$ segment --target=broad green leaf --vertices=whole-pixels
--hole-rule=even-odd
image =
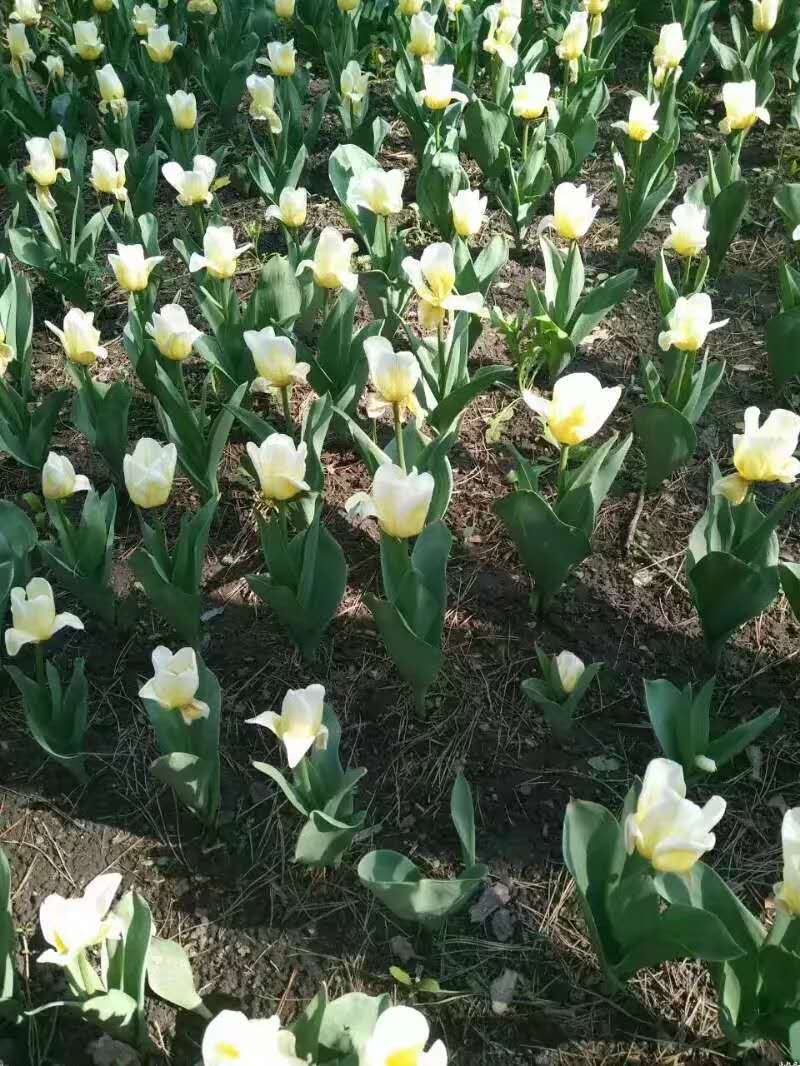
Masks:
[[[633,413],[634,430],[638,444],[644,454],[647,468],[646,485],[649,491],[656,489],[664,480],[683,467],[690,461],[696,448],[697,440],[694,428],[682,414],[669,404],[663,401],[647,404],[635,409]]]
[[[713,651],[718,651],[737,629],[769,607],[779,591],[777,566],[760,570],[731,554],[715,551],[710,552],[688,571],[687,579],[692,600],[699,617],[707,643]]]

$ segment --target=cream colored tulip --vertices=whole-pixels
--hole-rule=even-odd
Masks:
[[[27,38],[24,23],[9,23],[6,32],[6,40],[10,55],[12,72],[18,77],[25,75],[29,64],[35,60],[36,56],[31,48]]]
[[[503,64],[511,68],[515,67],[519,58],[517,48],[513,45],[519,31],[520,19],[512,15],[502,15],[499,3],[486,9],[485,13],[489,19],[489,29],[486,37],[483,42],[483,50],[492,55],[496,55]]]
[[[56,161],[62,161],[66,159],[68,155],[68,142],[63,128],[60,124],[55,130],[51,132],[48,136]]]
[[[269,1066],[308,1066],[307,1060],[299,1058],[296,1054],[295,1036],[288,1030],[282,1029],[279,1017],[275,1015],[267,1019],[248,1019],[243,1013],[224,1009],[207,1025],[202,1042],[202,1066],[258,1066],[263,1063]]]
[[[657,114],[659,105],[658,101],[650,102],[642,95],[635,95],[631,100],[628,120],[613,124],[622,129],[631,140],[640,143],[648,141],[659,128]]]
[[[249,330],[244,332],[244,341],[250,352],[259,376],[257,380],[262,391],[265,387],[282,389],[305,383],[311,365],[304,362],[297,362],[296,348],[288,337],[276,335],[274,327],[266,327],[257,331]]]
[[[124,928],[118,917],[109,911],[122,880],[121,874],[109,873],[94,878],[86,887],[80,898],[65,898],[58,894],[50,894],[42,902],[39,913],[39,921],[43,938],[51,946],[38,957],[37,962],[69,967],[77,962],[87,948],[95,947],[109,939],[120,939]]]
[[[63,322],[63,328],[59,328],[49,321],[44,322],[46,326],[60,341],[67,359],[76,364],[87,367],[93,365],[97,359],[106,359],[108,350],[99,344],[101,332],[93,326],[94,312],[86,312],[74,307],[66,315]]]
[[[164,260],[163,256],[146,257],[143,245],[129,245],[117,244],[117,254],[109,254],[108,259],[116,278],[118,284],[123,291],[136,293],[143,291],[147,288],[150,276],[154,268]]]
[[[55,55],[47,55],[44,59],[44,64],[47,70],[50,79],[57,78],[63,79],[65,74],[65,69],[63,57]]]
[[[388,535],[400,539],[405,539],[419,535],[424,528],[435,485],[433,476],[429,472],[420,473],[414,468],[406,474],[400,466],[390,463],[386,463],[378,467],[373,480],[372,490],[363,513],[377,517],[381,530]]]
[[[188,0],[186,9],[188,13],[200,15],[206,17],[212,17],[217,14],[218,8],[214,0]]]
[[[726,803],[720,796],[714,796],[702,808],[686,798],[686,789],[682,767],[678,763],[662,758],[655,758],[647,765],[635,813],[628,815],[623,826],[627,852],[631,854],[635,849],[660,873],[687,874],[699,859],[715,846],[715,836],[710,830],[719,822],[725,813]]]
[[[781,831],[783,866],[783,880],[774,886],[776,908],[787,915],[794,916],[800,915],[800,806],[786,811],[783,818]]]
[[[512,110],[514,115],[525,120],[537,120],[547,111],[551,86],[550,76],[541,72],[528,72],[525,76],[525,82],[521,85],[514,86],[512,90]]]
[[[293,39],[288,42],[270,42],[267,46],[267,58],[260,58],[257,62],[262,65],[268,66],[276,77],[290,77],[294,75],[296,67],[296,52]]]
[[[582,10],[573,12],[556,49],[556,54],[563,62],[576,63],[585,51],[589,36],[588,13]]]
[[[667,316],[668,329],[659,334],[658,341],[660,347],[664,352],[674,347],[681,351],[692,352],[699,350],[705,343],[709,332],[723,327],[729,323],[727,319],[712,323],[713,313],[710,297],[705,293],[697,293],[687,297],[679,297],[674,308]]]
[[[162,176],[178,192],[177,201],[181,206],[192,206],[197,205],[210,206],[213,200],[212,188],[216,173],[216,163],[213,158],[203,155],[196,155],[192,163],[192,170],[188,171],[175,161],[168,162],[162,166]]]
[[[600,207],[594,204],[593,194],[589,193],[586,185],[578,186],[567,181],[557,185],[554,195],[554,214],[543,219],[542,227],[551,225],[564,240],[575,241],[584,237],[593,223]]]
[[[329,731],[323,722],[325,690],[321,684],[313,684],[302,689],[288,690],[283,699],[280,715],[269,711],[247,720],[247,724],[259,725],[268,729],[283,743],[289,767],[294,769],[312,747],[322,751],[327,747]]]
[[[158,21],[158,10],[148,3],[139,5],[134,5],[132,12],[131,23],[137,36],[144,38],[148,36],[149,32],[157,27]]]
[[[377,166],[364,172],[360,177],[352,179],[348,188],[348,199],[354,204],[365,208],[374,214],[386,217],[400,212],[403,208],[402,193],[406,176],[405,171],[397,169],[386,172]]]
[[[370,372],[370,379],[375,392],[367,395],[366,405],[368,417],[376,418],[396,408],[401,417],[407,407],[415,417],[420,417],[422,412],[414,392],[422,373],[416,358],[411,351],[395,352],[390,342],[383,336],[374,336],[364,340],[364,349]]]
[[[340,78],[340,91],[342,98],[348,101],[352,105],[359,105],[367,96],[371,74],[362,72],[360,65],[357,61],[351,60],[343,69]]]
[[[139,507],[147,509],[164,505],[168,500],[172,487],[177,459],[177,448],[172,442],[164,446],[152,438],[142,437],[137,442],[131,455],[125,455],[123,459],[123,472],[126,488],[131,501]]]
[[[160,354],[171,361],[182,361],[191,355],[194,344],[204,334],[190,323],[185,309],[178,304],[169,303],[163,306],[159,312],[154,312],[151,321],[146,324],[145,331],[153,340]]]
[[[6,333],[1,323],[0,325],[0,381],[4,377],[11,362],[15,360],[16,356],[13,349],[6,341]]]
[[[126,184],[125,164],[128,158],[128,151],[118,148],[112,152],[106,149],[98,149],[93,152],[90,180],[96,191],[112,195],[119,201],[123,202],[128,199]]]
[[[707,214],[705,207],[701,207],[685,201],[672,211],[670,233],[664,243],[665,248],[673,250],[678,256],[685,258],[697,256],[706,248],[709,232],[706,228]]]
[[[379,1015],[372,1033],[366,1043],[362,1059],[362,1066],[447,1066],[448,1056],[446,1048],[442,1041],[438,1039],[427,1051],[425,1048],[430,1036],[430,1028],[423,1014],[415,1008],[407,1006],[391,1006]]]
[[[55,210],[56,204],[49,191],[60,176],[66,183],[71,180],[70,170],[58,166],[52,144],[49,138],[41,137],[34,137],[25,142],[29,157],[29,161],[24,169],[36,184],[37,198],[42,207],[50,211]]]
[[[35,577],[24,587],[11,588],[10,599],[12,626],[6,629],[4,635],[6,651],[9,656],[15,657],[24,645],[42,643],[47,641],[63,628],[83,630],[83,624],[77,616],[68,612],[56,614],[52,587],[44,578]]]
[[[276,17],[282,20],[287,20],[293,17],[295,9],[295,0],[275,0],[274,6]]]
[[[95,73],[101,98],[99,106],[100,113],[106,114],[109,110],[116,119],[124,118],[128,112],[128,104],[125,94],[123,85],[112,65],[107,64]]]
[[[585,666],[582,660],[573,653],[567,650],[563,650],[553,659],[559,682],[564,692],[568,695],[574,692],[584,673]]]
[[[209,226],[206,230],[203,241],[203,254],[192,253],[189,264],[189,270],[193,273],[205,268],[212,277],[220,279],[232,278],[236,271],[236,263],[239,256],[253,246],[249,243],[236,248],[232,226]]]
[[[335,227],[325,227],[321,233],[316,246],[313,260],[303,260],[296,269],[298,275],[308,268],[312,270],[315,283],[323,288],[330,289],[342,288],[351,292],[357,288],[358,275],[352,271],[351,259],[358,247],[356,242],[351,238],[345,239]]]
[[[36,27],[39,23],[41,19],[41,9],[37,0],[15,0],[13,9],[9,17],[10,22],[19,22],[28,27]]]
[[[307,190],[303,188],[294,189],[286,187],[280,193],[278,205],[270,205],[266,211],[266,217],[276,219],[288,228],[299,228],[305,224],[307,216]]]
[[[653,62],[655,67],[663,71],[677,70],[685,55],[687,48],[687,43],[684,38],[682,25],[678,22],[662,26],[660,32],[659,39],[653,50]]]
[[[766,124],[770,124],[770,115],[766,108],[756,105],[756,84],[754,80],[743,82],[729,82],[724,85],[722,91],[722,97],[726,112],[725,118],[720,121],[719,126],[721,132],[727,135],[733,132],[749,130],[759,119]]]
[[[302,492],[309,491],[309,486],[305,479],[307,455],[307,446],[304,441],[297,445],[289,435],[273,433],[258,446],[251,442],[247,443],[247,451],[259,481],[261,494],[266,501],[282,502],[292,499]]]
[[[603,15],[609,6],[610,0],[583,0],[582,7],[593,19]]]
[[[78,492],[87,492],[91,490],[91,485],[87,477],[83,475],[77,475],[73,466],[68,457],[50,451],[42,470],[42,492],[44,497],[49,500],[56,501],[63,500]]]
[[[556,381],[550,401],[531,390],[524,390],[523,400],[543,421],[546,435],[551,442],[561,446],[571,446],[579,444],[594,436],[603,426],[618,403],[622,392],[621,386],[605,389],[594,375],[582,371],[563,376]]]
[[[402,262],[402,269],[419,296],[419,319],[422,329],[436,329],[443,324],[446,312],[463,311],[485,317],[487,313],[481,292],[460,295],[455,292],[456,273],[453,249],[449,244],[438,242],[427,247],[419,260],[407,256]]]
[[[712,487],[713,494],[725,496],[732,504],[738,505],[743,502],[752,486],[758,482],[776,482],[790,485],[800,474],[800,461],[793,455],[797,451],[800,432],[800,416],[786,409],[775,409],[768,416],[763,424],[759,427],[760,411],[758,407],[748,407],[744,413],[744,433],[733,435],[733,463],[737,473],[719,479]]]
[[[456,17],[462,10],[464,6],[464,0],[445,0],[445,5],[448,15],[448,20],[454,20]]]
[[[416,101],[432,110],[442,110],[446,108],[454,101],[466,103],[468,99],[466,95],[453,89],[453,81],[454,67],[450,64],[440,65],[428,64],[423,67],[423,73],[424,89],[415,94]]]
[[[154,649],[151,657],[154,674],[138,691],[139,697],[157,703],[162,710],[178,712],[185,724],[191,725],[195,720],[207,718],[210,713],[209,705],[196,697],[200,682],[195,650],[187,646],[173,654],[166,646],[159,646]]]
[[[148,30],[146,39],[140,42],[145,49],[151,61],[159,65],[170,62],[179,43],[171,40],[169,34],[169,26],[163,25]]]
[[[753,30],[757,33],[768,33],[772,31],[776,24],[780,8],[780,0],[752,0],[752,24]]]
[[[480,230],[484,223],[488,200],[485,196],[481,196],[479,190],[462,189],[455,194],[449,194],[449,200],[454,228],[457,234],[464,238],[475,236]]]
[[[187,131],[193,129],[197,122],[197,103],[195,95],[181,90],[176,90],[175,94],[167,94],[166,98],[175,128],[181,131]]]
[[[436,19],[434,15],[424,10],[411,16],[409,32],[409,42],[407,48],[409,53],[421,59],[430,61],[435,57],[436,49],[436,31],[435,27]]]
[[[105,46],[99,37],[98,29],[95,23],[90,21],[78,21],[73,24],[74,44],[72,48],[73,53],[85,61],[94,61],[104,52]]]
[[[360,3],[360,0],[337,0],[337,6],[341,13],[349,13],[355,11],[358,7]]]
[[[269,75],[262,77],[256,74],[252,74],[247,77],[246,86],[251,98],[249,113],[251,117],[258,121],[266,121],[272,134],[279,134],[282,129],[282,122],[275,109],[275,85],[273,77]]]
[[[398,0],[396,11],[400,14],[409,17],[421,12],[424,6],[425,0]]]

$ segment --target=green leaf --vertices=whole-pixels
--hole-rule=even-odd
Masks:
[[[356,1062],[373,1031],[378,1018],[390,1005],[390,996],[371,997],[359,992],[351,992],[328,1003],[319,1029],[318,1045],[323,1054],[317,1053],[321,1062],[334,1061],[344,1064],[349,1061],[342,1056],[355,1056],[351,1062]]]
[[[295,1053],[302,1060],[313,1061],[317,1059],[322,1022],[328,1006],[327,990],[323,984],[314,997],[288,1027],[295,1037]]]
[[[501,147],[509,125],[510,119],[507,111],[494,104],[484,102],[477,97],[468,104],[463,113],[463,120],[466,136],[466,151],[477,163],[485,178],[493,178],[502,167]]]
[[[302,816],[306,818],[310,817],[310,812],[304,804],[296,789],[290,785],[283,774],[276,768],[269,764],[261,762],[253,762],[253,767],[260,772],[271,778],[278,786],[289,801]]]
[[[766,343],[768,352],[770,369],[777,388],[781,389],[790,381],[800,374],[800,307],[778,313],[766,325]]]
[[[636,269],[629,269],[601,283],[579,300],[568,331],[570,339],[575,346],[579,345],[594,329],[610,311],[626,297],[636,281],[637,273]]]
[[[441,648],[432,646],[421,639],[411,630],[397,608],[392,604],[368,594],[365,599],[388,651],[398,670],[415,691],[418,702],[422,702],[426,692],[438,674],[442,658]]]
[[[785,562],[778,565],[779,575],[782,589],[796,618],[800,621],[800,564]]]
[[[781,712],[779,707],[774,707],[762,713],[755,718],[732,729],[711,743],[706,754],[716,763],[718,768],[729,762],[748,747],[764,732],[779,720]]]
[[[345,852],[363,823],[365,812],[361,812],[353,818],[351,824],[342,823],[319,810],[314,810],[300,833],[296,844],[294,857],[295,861],[315,868],[338,867]]]
[[[242,330],[259,329],[266,325],[285,328],[294,323],[301,311],[301,287],[294,270],[285,256],[273,255],[262,268],[258,283],[248,303],[242,322]]]
[[[152,992],[164,1000],[184,1010],[206,1013],[201,997],[197,993],[190,963],[185,949],[176,941],[152,937],[147,958],[147,982]]]
[[[383,850],[372,852],[365,856],[358,865],[358,876],[364,886],[371,892],[391,911],[401,919],[435,926],[440,924],[445,918],[466,908],[486,874],[486,867],[474,866],[465,870],[461,878],[446,880],[424,879],[415,865],[404,856],[396,852]]]
[[[654,490],[666,479],[690,461],[696,448],[697,440],[693,426],[681,413],[665,401],[645,405],[634,410],[633,421],[637,442],[644,454],[647,468],[646,486],[648,490]]]
[[[463,863],[465,867],[475,866],[475,838],[474,809],[471,790],[463,774],[459,773],[456,778],[451,794],[450,809],[451,817],[456,829],[461,846]]]
[[[17,986],[14,962],[16,951],[16,934],[11,909],[11,876],[9,864],[4,852],[0,847],[0,1016],[5,1020],[14,1020],[17,1011],[12,1002],[17,990]]]
[[[114,1037],[135,1045],[138,1041],[142,1024],[138,1017],[137,1001],[123,991],[114,989],[106,993],[72,1004],[86,1019]]]
[[[748,183],[742,179],[725,186],[713,201],[709,214],[709,229],[708,252],[710,263],[710,269],[714,274],[718,271],[731,244],[738,233],[748,205],[750,193]]]
[[[687,579],[692,600],[700,619],[705,638],[712,651],[717,651],[738,628],[767,609],[775,599],[779,590],[777,567],[757,568],[726,552],[712,551],[687,572]]]
[[[739,957],[742,953],[741,949],[733,939],[723,923],[714,913],[693,907],[674,904],[659,916],[648,937],[640,940],[627,952],[619,964],[618,971],[621,975],[628,975],[644,967],[654,967],[671,959],[695,958],[713,962],[719,962]]]

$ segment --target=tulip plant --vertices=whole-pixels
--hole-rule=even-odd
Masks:
[[[354,789],[366,772],[364,768],[343,770],[339,754],[341,731],[340,722],[325,701],[325,690],[322,685],[313,684],[303,689],[287,691],[279,714],[269,711],[247,720],[249,724],[265,727],[282,742],[293,777],[291,785],[275,766],[255,761],[252,766],[275,782],[292,805],[306,820],[297,840],[294,856],[295,861],[316,868],[338,866],[346,850],[363,827],[366,811],[355,811]]]
[[[781,310],[767,324],[766,341],[772,375],[778,388],[782,388],[791,380],[800,374],[800,272],[783,259],[779,267],[779,297]],[[780,212],[792,240],[800,239],[800,184],[793,183],[782,186],[778,191],[773,202]]]
[[[5,1022],[13,1024],[20,1019],[20,1004],[18,998],[18,982],[15,970],[16,942],[16,933],[11,910],[11,871],[6,855],[0,847],[0,1016]]]
[[[38,542],[36,528],[28,516],[11,502],[3,500],[0,503],[0,626],[5,623],[6,613],[12,588],[25,585],[31,578],[31,555]]]
[[[537,646],[536,651],[542,677],[525,679],[522,683],[522,690],[525,696],[540,707],[550,728],[556,737],[563,741],[572,733],[575,712],[592,682],[602,668],[603,663],[594,663],[586,666],[580,658],[570,651],[565,650],[550,658]]]

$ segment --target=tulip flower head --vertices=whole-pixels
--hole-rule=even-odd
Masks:
[[[402,262],[402,269],[419,296],[419,321],[422,329],[437,329],[443,324],[446,312],[464,311],[485,317],[486,313],[483,297],[480,292],[463,295],[455,293],[456,272],[453,249],[449,244],[438,242],[427,247],[419,260],[407,256]]]
[[[187,131],[193,129],[197,122],[197,103],[195,95],[181,90],[176,90],[175,94],[167,94],[166,99],[170,109],[175,128],[181,131]]]
[[[105,14],[109,12],[113,9],[119,7],[119,0],[92,0],[92,6],[95,12],[101,14]]]
[[[200,682],[195,651],[188,646],[173,654],[166,646],[157,646],[151,656],[154,676],[141,687],[138,694],[140,698],[155,701],[164,711],[178,711],[185,724],[190,725],[195,721],[210,716],[209,704],[195,698]]]
[[[334,289],[343,288],[348,291],[355,291],[358,283],[358,275],[352,271],[351,262],[352,256],[357,249],[357,243],[351,238],[345,239],[338,229],[326,226],[321,233],[316,246],[313,260],[303,260],[296,269],[298,275],[308,268],[312,270],[315,283],[324,289]]]
[[[425,1050],[430,1034],[429,1025],[423,1014],[415,1008],[406,1006],[392,1006],[379,1015],[372,1034],[366,1044],[363,1057],[364,1066],[446,1066],[448,1059],[446,1047],[441,1040],[437,1040],[429,1050]]]
[[[262,65],[268,66],[275,77],[290,77],[294,75],[296,66],[296,51],[293,40],[286,42],[270,42],[267,46],[267,58],[260,58],[256,61]]]
[[[528,71],[525,76],[525,83],[513,87],[512,92],[513,96],[512,109],[514,115],[528,121],[539,119],[547,110],[551,86],[550,76],[544,73]]]
[[[712,797],[702,808],[686,798],[686,788],[682,766],[666,758],[655,758],[648,764],[635,811],[626,818],[624,828],[625,843],[629,855],[635,850],[652,864],[657,871],[665,873],[687,874],[702,855],[714,847],[715,837],[711,830],[724,817],[726,802],[719,796]]]
[[[65,74],[65,69],[63,57],[55,55],[47,55],[44,59],[44,64],[48,72],[49,79],[59,78],[63,79]]]
[[[683,34],[682,24],[677,22],[662,26],[660,32],[659,39],[653,50],[653,63],[656,70],[655,83],[659,87],[668,72],[675,71],[679,78],[681,70],[680,65],[685,55],[688,46]]]
[[[14,350],[6,341],[6,332],[0,323],[0,381],[4,377],[10,363],[14,361],[16,357]]]
[[[133,453],[123,458],[123,472],[125,484],[130,498],[134,504],[141,508],[148,509],[164,505],[168,500],[173,482],[177,458],[177,449],[173,443],[163,445],[151,438],[143,437],[136,443]]]
[[[173,57],[175,50],[178,46],[178,42],[171,40],[169,34],[169,26],[163,25],[148,30],[146,39],[140,42],[145,49],[151,61],[156,64],[161,65],[168,63]]]
[[[218,8],[214,0],[189,0],[186,7],[187,13],[208,17],[212,17],[217,14]]]
[[[595,18],[603,15],[609,6],[610,0],[583,0],[582,7],[591,17]]]
[[[281,1028],[280,1019],[275,1015],[267,1019],[248,1019],[241,1011],[223,1010],[207,1025],[202,1042],[202,1066],[230,1066],[235,1063],[241,1066],[258,1066],[262,1063],[267,1063],[271,1066],[308,1066],[307,1061],[296,1056],[295,1037],[290,1031]]]
[[[24,24],[11,22],[8,26],[6,32],[6,40],[10,55],[12,72],[18,77],[25,76],[29,64],[35,60],[36,56],[31,48],[27,38]]]
[[[584,9],[572,13],[559,43],[556,48],[556,53],[559,59],[570,65],[571,76],[573,80],[577,74],[577,62],[584,53],[589,37],[589,29],[588,14]]]
[[[49,138],[43,137],[34,137],[24,142],[29,156],[29,161],[24,170],[32,178],[36,185],[37,200],[45,210],[51,211],[55,210],[56,204],[49,190],[60,176],[66,183],[71,180],[70,170],[58,166],[52,144]]]
[[[432,62],[435,57],[436,49],[436,32],[435,28],[436,18],[432,13],[421,11],[411,17],[409,29],[409,41],[407,49],[410,54],[419,58],[424,62]]]
[[[119,919],[109,911],[122,879],[121,874],[109,873],[94,878],[86,887],[81,897],[68,899],[58,894],[48,895],[42,902],[39,913],[39,920],[43,938],[51,946],[38,957],[37,962],[70,967],[87,948],[96,946],[108,939],[119,939],[122,934],[122,925]]]
[[[251,98],[249,113],[251,117],[257,121],[266,121],[272,134],[279,134],[282,129],[282,122],[275,108],[275,87],[274,78],[270,75],[262,77],[256,74],[252,74],[247,77],[246,86]]]
[[[105,49],[104,43],[100,40],[97,25],[92,21],[78,21],[73,24],[74,43],[71,47],[73,54],[85,61],[93,61],[98,59]]]
[[[345,14],[350,13],[356,10],[360,4],[360,0],[337,0],[337,6],[339,11]]]
[[[727,325],[728,319],[712,322],[713,313],[710,297],[705,293],[696,293],[688,297],[679,297],[673,309],[667,317],[668,330],[659,333],[658,342],[660,347],[664,352],[674,347],[681,351],[693,352],[699,350],[705,343],[709,332]]]
[[[413,353],[409,351],[395,352],[390,342],[383,336],[374,336],[364,340],[364,349],[369,367],[371,382],[375,391],[367,396],[367,414],[373,419],[396,407],[401,415],[407,407],[418,418],[422,412],[414,392],[421,375],[421,369]]]
[[[348,198],[353,204],[365,208],[374,214],[386,217],[400,212],[403,208],[402,192],[406,176],[405,171],[397,168],[387,172],[378,167],[367,169],[361,176],[351,180],[348,190]]]
[[[457,234],[464,238],[475,236],[480,230],[484,222],[488,200],[486,196],[481,197],[479,190],[462,189],[455,194],[449,194],[449,200],[454,228]]]
[[[613,124],[623,130],[628,137],[635,142],[640,143],[647,141],[658,131],[659,125],[656,115],[659,107],[658,101],[650,102],[642,95],[634,95],[631,100],[628,120]]]
[[[83,630],[84,626],[80,619],[74,614],[67,612],[57,614],[52,587],[44,578],[35,577],[24,587],[11,588],[10,599],[12,626],[6,629],[4,635],[6,651],[9,656],[15,657],[24,645],[42,643],[47,641],[63,628]]]
[[[373,76],[369,73],[362,72],[360,65],[356,60],[351,60],[343,69],[340,78],[340,92],[343,99],[348,101],[352,107],[360,105],[368,93],[369,80]]]
[[[140,292],[146,290],[152,270],[164,260],[163,256],[146,257],[143,246],[139,244],[133,245],[117,244],[117,254],[109,254],[108,259],[120,288],[128,292]]]
[[[283,743],[290,768],[294,768],[312,747],[324,751],[327,747],[329,732],[327,726],[323,724],[325,691],[321,684],[312,684],[303,689],[288,690],[283,699],[280,715],[269,711],[247,720],[247,724],[259,725],[269,729]]]
[[[41,19],[41,9],[37,0],[15,0],[13,8],[9,16],[9,21],[22,23],[25,27],[34,27],[38,25]]]
[[[149,32],[157,27],[158,19],[158,12],[151,4],[146,3],[139,5],[134,5],[132,12],[131,23],[137,36],[144,38],[148,36]]]
[[[145,331],[153,340],[160,354],[171,361],[181,361],[191,355],[194,344],[203,334],[190,323],[185,309],[178,304],[169,303],[163,306],[159,312],[154,312],[151,321],[146,324]]]
[[[216,173],[216,162],[212,157],[197,154],[193,159],[191,171],[187,171],[178,163],[174,161],[167,162],[162,168],[162,176],[178,192],[177,201],[181,206],[203,205],[209,207],[213,200],[212,189]]]
[[[297,445],[291,437],[285,434],[273,433],[258,446],[251,442],[247,443],[247,452],[259,481],[261,495],[266,501],[280,503],[292,499],[303,492],[309,491],[309,486],[305,479],[307,455],[307,446],[304,441]]]
[[[800,915],[800,808],[794,808],[786,811],[783,818],[781,831],[783,862],[783,880],[774,886],[775,903],[778,910],[792,916]]]
[[[107,64],[95,73],[101,98],[99,106],[100,113],[106,114],[109,110],[117,120],[126,116],[128,112],[128,104],[122,83],[111,64]]]
[[[276,219],[288,228],[293,229],[303,226],[307,217],[307,190],[303,188],[291,188],[285,187],[280,194],[278,204],[269,206],[266,211],[266,217]]]
[[[244,332],[245,343],[250,351],[259,376],[254,384],[254,389],[258,384],[258,392],[269,388],[285,389],[297,384],[304,384],[311,366],[304,362],[298,362],[295,346],[288,337],[277,335],[272,327],[266,327],[258,331],[248,330]]]
[[[752,485],[758,482],[776,482],[790,485],[800,474],[800,461],[793,455],[797,451],[800,434],[800,416],[786,409],[775,409],[768,416],[763,424],[759,426],[760,410],[756,407],[748,407],[744,413],[744,433],[733,435],[733,463],[737,473],[719,479],[712,487],[713,494],[725,496],[733,505],[739,505],[744,501]]]
[[[128,152],[120,147],[112,151],[105,149],[98,149],[93,152],[90,180],[96,191],[114,196],[118,201],[123,202],[128,199],[126,184],[125,164],[128,158]]]
[[[485,13],[489,20],[489,29],[486,37],[483,42],[483,50],[492,55],[496,55],[503,64],[511,68],[515,67],[519,58],[517,49],[514,44],[520,25],[520,18],[513,15],[504,15],[501,10],[501,5],[495,4],[486,9]]]
[[[554,657],[554,662],[559,682],[565,694],[569,695],[575,690],[585,670],[585,666],[582,660],[569,650],[564,650]]]
[[[770,124],[770,115],[767,109],[756,104],[756,82],[752,80],[744,82],[729,82],[723,85],[722,97],[726,112],[725,118],[720,121],[719,126],[721,132],[727,135],[737,131],[745,131],[751,128],[759,119],[766,124]]]
[[[62,161],[66,159],[68,155],[68,142],[63,128],[60,124],[56,129],[49,134],[48,137],[56,161]]]
[[[99,345],[100,331],[93,326],[94,312],[86,312],[74,307],[66,314],[61,330],[49,321],[44,322],[46,326],[60,341],[67,359],[76,364],[87,367],[93,365],[97,359],[106,359],[107,349]]]
[[[83,475],[77,475],[71,461],[66,457],[50,451],[42,470],[42,492],[45,499],[56,501],[65,499],[77,492],[91,491],[91,485],[87,477]]]
[[[250,243],[236,248],[232,226],[209,226],[206,230],[203,241],[203,254],[192,253],[189,264],[189,270],[193,273],[203,269],[207,270],[210,275],[218,279],[232,278],[236,271],[236,262],[239,256],[251,247]]]
[[[776,24],[780,8],[780,0],[752,0],[752,27],[755,32],[760,34],[772,32]]]
[[[593,194],[589,193],[586,185],[578,186],[568,182],[563,182],[557,186],[554,195],[554,214],[542,220],[541,227],[552,226],[563,239],[573,241],[583,238],[591,226],[599,210],[599,205],[594,204]]]
[[[293,18],[295,7],[295,0],[275,0],[274,7],[276,17],[282,20],[287,20]]]
[[[696,256],[705,249],[710,231],[706,229],[707,215],[707,209],[685,201],[672,211],[670,233],[664,242],[664,247],[673,250],[679,257],[688,258]]]
[[[385,463],[378,467],[373,480],[372,490],[363,510],[363,515],[376,517],[382,532],[401,540],[420,535],[425,525],[435,485],[433,476],[429,472],[418,473],[415,467],[409,473],[393,463]]]
[[[555,382],[551,401],[529,389],[523,392],[524,402],[543,420],[545,436],[557,446],[570,446],[579,444],[595,435],[606,422],[619,401],[622,390],[620,386],[609,388],[603,387],[596,377],[589,373],[579,372],[562,376]]]
[[[398,0],[396,11],[400,14],[409,17],[421,12],[424,5],[424,0]]]
[[[453,79],[454,67],[450,64],[441,65],[427,64],[423,68],[424,89],[415,94],[416,102],[424,105],[431,110],[445,110],[454,100],[465,104],[468,98],[465,94],[453,90]]]

